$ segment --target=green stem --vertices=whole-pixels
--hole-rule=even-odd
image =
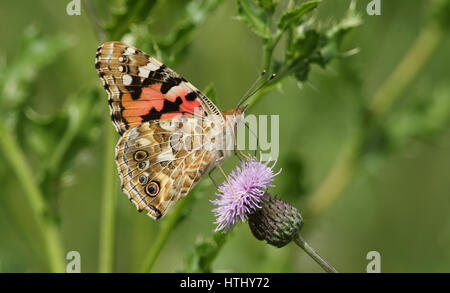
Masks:
[[[115,224],[116,195],[117,177],[118,176],[114,162],[115,154],[116,132],[112,125],[109,116],[107,116],[104,123],[104,131],[105,135],[104,148],[103,176],[102,199],[100,226],[99,247],[99,273],[109,273],[113,272],[114,262]],[[107,36],[101,24],[94,6],[91,0],[89,0],[86,5],[88,14],[96,30],[99,42],[104,42]],[[116,32],[117,40],[121,39],[122,33]],[[125,30],[127,27],[123,27]]]
[[[307,212],[308,216],[313,217],[320,214],[331,206],[335,202],[351,181],[361,152],[362,147],[364,144],[364,131],[362,128],[351,136],[348,142],[344,147],[344,150],[338,158],[336,162],[327,176],[316,191],[311,196],[307,208]]]
[[[115,130],[112,126],[108,116],[104,126],[105,131],[104,154],[104,171],[102,203],[99,246],[99,272],[104,273],[112,272],[114,263],[113,259],[114,253],[115,223],[116,191],[117,172],[114,163]]]
[[[179,221],[183,215],[187,202],[193,198],[195,194],[191,194],[186,198],[184,198],[179,201],[171,211],[163,223],[163,225],[154,243],[144,259],[143,265],[140,271],[143,273],[151,271],[161,251],[168,239],[170,235],[180,221]]]
[[[409,50],[385,82],[371,100],[370,109],[375,115],[380,115],[386,112],[389,108],[400,96],[402,92],[414,79],[432,55],[440,43],[443,39],[444,35],[442,31],[436,27],[430,25],[430,27],[423,29]]]
[[[58,224],[48,216],[47,205],[30,169],[26,166],[30,166],[16,141],[5,128],[4,124],[0,120],[0,146],[3,150],[6,159],[8,160],[20,183],[25,192],[25,195],[32,211],[32,215],[35,219],[35,222],[43,238],[45,251],[48,261],[48,267],[51,272],[64,272],[63,251]]]
[[[277,31],[273,37],[264,44],[263,65],[263,69],[267,71],[272,76],[271,69],[273,55],[273,52],[281,39],[282,35],[283,35],[284,31]],[[274,88],[277,83],[281,82],[284,77],[277,75],[276,80],[262,88],[252,96],[249,99],[247,103],[249,109],[253,107],[263,96]]]
[[[294,242],[300,247],[317,263],[327,272],[330,273],[338,273],[338,271],[331,265],[321,256],[317,253],[317,251],[308,244],[298,232],[297,237],[294,238]]]
[[[427,62],[443,39],[444,33],[432,25],[422,30],[411,47],[393,71],[372,98],[368,109],[370,116],[369,124],[379,120],[401,96],[401,94],[411,83],[416,78],[423,67]],[[324,211],[336,201],[346,188],[352,179],[364,145],[367,138],[365,134],[366,132],[364,125],[360,125],[358,129],[350,137],[345,149],[338,158],[335,164],[323,182],[311,196],[307,212],[312,215],[316,215]]]
[[[62,172],[61,168],[61,164],[63,160],[75,138],[79,125],[75,122],[71,122],[56,146],[54,151],[52,155],[49,160],[45,162],[44,168],[44,177],[40,185],[43,192],[49,200],[54,200],[56,197],[61,179]]]
[[[86,11],[89,18],[95,30],[97,38],[98,41],[102,43],[105,42],[106,38],[106,33],[101,24],[93,3],[92,0],[87,0],[84,6],[83,4],[82,6]]]

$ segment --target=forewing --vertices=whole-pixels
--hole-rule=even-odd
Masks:
[[[108,42],[101,45],[97,50],[95,66],[106,90],[109,96],[108,101],[111,112],[111,117],[116,129],[121,135],[126,131],[146,121],[165,119],[171,119],[180,115],[193,116],[222,115],[211,101],[188,81],[156,59],[129,45],[119,42]]]

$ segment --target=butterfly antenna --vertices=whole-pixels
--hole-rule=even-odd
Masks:
[[[271,81],[277,76],[276,73],[273,73],[270,78],[263,82],[260,86],[255,89],[249,94],[247,95],[245,99],[241,99],[241,101],[238,105],[238,107],[249,98],[255,94],[260,90],[263,88]]]
[[[266,70],[263,70],[262,72],[255,81],[252,85],[245,93],[240,100],[238,104],[238,108],[245,100],[249,97],[247,97],[249,93],[253,90],[258,83],[266,73]]]

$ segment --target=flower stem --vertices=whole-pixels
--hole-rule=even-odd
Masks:
[[[24,154],[15,140],[6,129],[2,121],[0,121],[0,148],[2,148],[4,156],[8,160],[20,183],[25,192],[25,195],[32,211],[33,216],[43,239],[50,272],[64,272],[63,251],[59,228],[56,222],[48,214],[46,203],[39,187],[35,181],[34,176],[29,168],[30,164],[26,162]]]
[[[330,273],[338,273],[338,271],[331,265],[321,256],[317,253],[317,251],[308,244],[301,235],[299,232],[295,238],[294,237],[294,242],[299,246],[317,263],[327,272]]]
[[[105,131],[104,154],[104,172],[102,205],[99,247],[99,272],[108,273],[113,271],[113,266],[115,227],[116,186],[116,177],[117,179],[116,169],[114,163],[114,157],[115,131],[110,122],[108,117],[106,118],[104,127]]]
[[[140,272],[145,273],[150,273],[161,251],[168,239],[171,233],[179,222],[180,219],[183,215],[184,210],[186,203],[194,197],[194,195],[190,193],[189,197],[181,199],[175,206],[165,220],[161,229],[154,243],[145,258],[142,266]]]

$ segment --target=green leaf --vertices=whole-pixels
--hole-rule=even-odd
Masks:
[[[277,25],[279,29],[283,31],[284,30],[293,25],[297,25],[303,16],[307,14],[316,8],[321,1],[316,0],[318,1],[310,1],[302,3],[300,6],[293,9],[287,11],[281,16],[279,21]]]
[[[252,6],[250,0],[237,0],[238,8],[238,12],[239,16],[238,18],[243,22],[256,34],[264,39],[270,39],[270,30],[266,22],[266,16],[264,10],[259,7]]]
[[[266,10],[266,12],[271,14],[272,13],[274,12],[279,2],[279,0],[257,0],[257,5],[265,10]]]
[[[213,237],[204,238],[196,243],[193,251],[188,254],[185,259],[185,268],[184,272],[193,273],[208,273],[212,272],[212,264],[215,259],[228,238],[230,234],[219,232],[215,232]]]
[[[146,21],[152,9],[158,1],[155,0],[122,0],[113,11],[113,16],[111,21],[105,26],[105,30],[111,40],[120,40],[126,33],[130,32],[131,26]]]
[[[33,82],[37,75],[44,67],[53,62],[59,57],[60,53],[68,48],[70,44],[70,39],[62,35],[57,35],[53,37],[45,37],[34,27],[29,26],[25,31],[23,39],[20,46],[15,55],[13,60],[6,66],[0,65],[0,109],[4,118],[5,115],[9,116],[17,111],[26,104],[27,99],[29,98]]]
[[[286,58],[292,62],[296,62],[301,59],[307,58],[308,57],[315,52],[317,48],[319,43],[320,35],[317,31],[313,30],[307,30],[295,39],[293,40],[292,44],[290,44],[288,49],[286,53]]]
[[[185,17],[182,21],[178,23],[167,37],[157,43],[161,51],[169,52],[169,59],[172,65],[179,62],[181,58],[186,55],[186,53],[190,46],[194,33],[199,26],[203,24],[207,17],[213,13],[220,3],[218,0],[209,0],[205,1],[193,1],[187,4]]]
[[[100,131],[101,118],[104,110],[100,97],[101,95],[98,90],[86,90],[75,95],[71,95],[66,101],[61,111],[55,113],[51,115],[40,115],[28,108],[25,116],[26,122],[22,136],[26,137],[26,142],[30,149],[42,159],[42,163],[41,174],[39,174],[42,190],[49,196],[56,196],[58,193],[56,191],[60,183],[61,175],[72,167],[75,158],[87,147],[98,138]]]
[[[187,54],[196,30],[204,23],[208,16],[212,15],[217,8],[222,2],[218,0],[197,1],[188,2],[185,6],[181,6],[180,9],[185,9],[185,12],[180,21],[176,22],[168,34],[161,37],[151,34],[147,24],[137,25],[133,27],[132,32],[135,38],[135,43],[137,47],[146,52],[153,54],[156,58],[161,60],[167,65],[171,67],[179,63]]]

